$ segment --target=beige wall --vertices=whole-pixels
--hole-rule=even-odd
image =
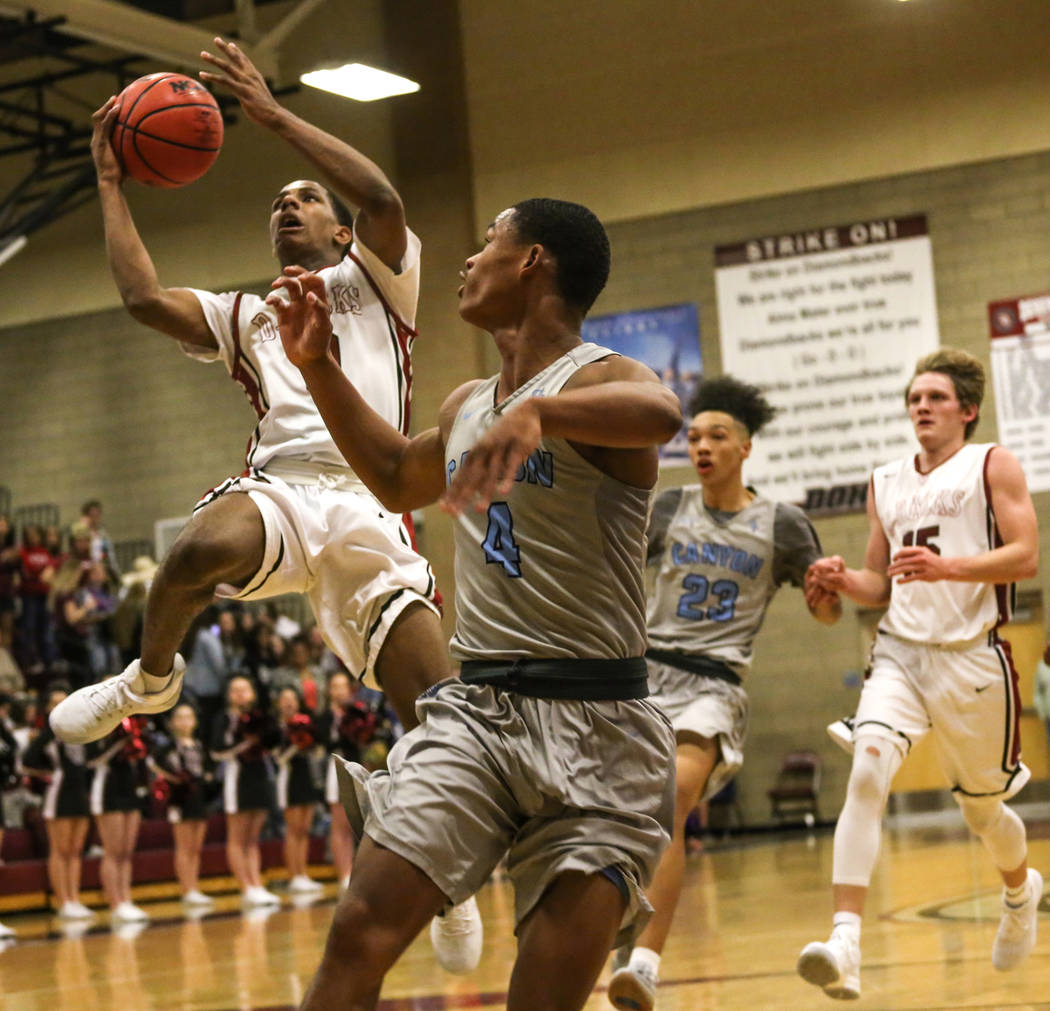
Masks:
[[[460,323],[454,310],[455,275],[491,215],[517,198],[545,193],[588,201],[610,221],[615,270],[596,313],[695,300],[700,305],[704,367],[720,368],[712,257],[713,245],[774,231],[908,212],[928,213],[943,339],[987,358],[984,306],[991,299],[1050,288],[1050,65],[1032,40],[1045,25],[1046,0],[911,0],[749,0],[667,3],[616,2],[510,4],[509,0],[461,0],[462,47],[457,39],[453,5],[436,5],[422,21],[414,2],[350,4],[361,22],[325,21],[328,34],[359,38],[423,79],[421,95],[367,107],[308,92],[287,99],[291,108],[358,144],[390,171],[405,195],[410,221],[424,238],[424,276],[416,359],[415,424],[431,424],[445,392],[493,364],[489,342]],[[220,366],[199,366],[120,312],[104,260],[97,208],[91,205],[33,235],[28,248],[0,269],[0,410],[0,477],[19,501],[56,500],[68,521],[86,496],[103,498],[110,530],[118,537],[148,536],[158,517],[184,514],[200,492],[238,469],[253,415]],[[267,282],[274,272],[265,237],[265,209],[275,187],[304,172],[301,161],[249,123],[230,128],[222,157],[206,179],[177,193],[131,189],[132,206],[164,281],[216,288]],[[853,609],[830,631],[812,625],[798,593],[787,589],[774,601],[755,656],[752,737],[740,788],[747,817],[756,821],[769,815],[765,794],[781,752],[802,744],[820,747],[829,761],[824,814],[834,814],[844,786],[846,762],[823,744],[822,724],[852,707],[857,691],[844,683],[864,663]],[[826,549],[859,560],[866,536],[862,519],[846,516],[817,524]],[[429,509],[425,540],[446,595],[451,595],[451,533],[444,515]],[[988,400],[978,438],[995,439],[994,404]],[[1050,524],[1050,496],[1038,498],[1042,534]],[[1047,561],[1030,586],[1050,590]]]

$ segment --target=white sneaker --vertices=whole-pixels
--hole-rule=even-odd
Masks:
[[[826,726],[826,731],[830,738],[846,753],[852,755],[854,751],[853,734],[855,724],[853,716],[841,718]]]
[[[461,903],[451,907],[441,916],[434,916],[430,928],[430,937],[438,963],[449,973],[463,974],[473,971],[479,963],[482,951],[483,926],[474,896]]]
[[[78,901],[68,900],[60,906],[57,912],[59,918],[68,920],[87,919],[93,918],[96,914],[90,909]]]
[[[107,735],[127,717],[137,714],[151,714],[166,711],[174,706],[181,693],[185,664],[181,656],[176,653],[169,683],[161,692],[146,692],[140,669],[140,660],[135,660],[119,675],[75,691],[58,704],[50,715],[50,724],[56,736],[66,743],[82,744],[97,740]]]
[[[213,905],[215,900],[209,895],[197,889],[193,889],[182,894],[182,902],[191,905]]]
[[[144,910],[129,901],[124,901],[111,911],[111,919],[123,922],[144,922],[150,919],[149,914]]]
[[[288,892],[301,894],[308,893],[317,893],[323,891],[324,886],[305,875],[296,875],[289,880],[288,887]]]
[[[1002,916],[992,949],[992,963],[997,970],[1007,971],[1016,967],[1027,958],[1036,943],[1038,908],[1042,897],[1043,879],[1037,870],[1028,868],[1029,897],[1019,906],[1013,908],[1007,904],[1004,895]]]
[[[860,952],[859,943],[841,931],[834,931],[827,942],[811,942],[802,949],[797,964],[797,970],[802,979],[816,986],[822,987],[826,995],[835,999],[855,999],[860,997]]]
[[[246,906],[257,906],[280,905],[281,901],[280,897],[261,886],[251,886],[243,893],[242,900]]]
[[[1,923],[0,924],[0,940],[15,938],[16,934],[14,930]]]
[[[613,1006],[628,1011],[653,1011],[658,977],[649,965],[642,964],[628,965],[613,972],[608,989],[608,999]]]

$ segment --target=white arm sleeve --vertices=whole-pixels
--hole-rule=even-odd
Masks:
[[[414,328],[419,291],[421,241],[410,229],[406,229],[407,237],[407,248],[401,263],[399,272],[395,273],[360,240],[355,232],[351,252],[358,257],[393,309],[407,325]],[[350,258],[346,258],[334,269],[340,274],[354,266]]]
[[[232,368],[233,354],[233,320],[232,315],[237,293],[229,292],[218,294],[203,290],[190,289],[200,303],[210,330],[218,345],[218,350],[202,348],[198,346],[180,342],[180,347],[186,355],[196,360],[209,363],[220,360],[225,364],[228,370]]]

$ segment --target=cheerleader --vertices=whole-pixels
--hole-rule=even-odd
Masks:
[[[255,687],[247,677],[233,676],[227,685],[227,710],[224,718],[216,722],[211,758],[224,763],[223,797],[226,816],[226,850],[229,867],[241,887],[243,904],[251,906],[280,904],[280,898],[262,886],[261,857],[258,840],[272,803],[272,777],[267,751],[280,738],[273,723],[258,705]]]
[[[30,742],[23,756],[24,773],[46,784],[42,812],[45,821],[49,844],[48,875],[58,908],[58,917],[71,920],[92,918],[95,914],[79,901],[81,870],[81,855],[89,826],[89,792],[91,777],[84,745],[65,744],[55,738],[46,716],[67,694],[65,688],[55,687],[49,693],[42,728]]]
[[[304,709],[301,696],[295,688],[285,687],[279,693],[277,703],[278,716],[282,727],[280,744],[274,754],[278,763],[277,786],[278,806],[284,814],[285,828],[284,853],[289,877],[288,892],[302,894],[315,894],[323,891],[323,886],[309,878],[307,872],[309,833],[315,806],[319,798],[313,780],[312,759],[316,746],[314,721]]]
[[[175,846],[174,862],[176,875],[182,892],[182,901],[193,906],[209,906],[215,901],[199,889],[199,877],[201,853],[207,826],[206,783],[211,777],[209,755],[197,735],[197,712],[191,704],[183,703],[175,708],[170,719],[172,742],[160,751],[153,762],[154,769],[168,787],[168,819],[172,824]]]
[[[346,672],[334,672],[328,681],[328,707],[318,720],[318,736],[330,755],[327,768],[325,798],[331,813],[330,845],[333,862],[342,888],[347,888],[353,863],[354,843],[352,831],[338,795],[335,754],[356,763],[362,760],[362,749],[375,733],[376,723],[375,713],[363,703],[354,698],[354,687]]]
[[[133,858],[141,821],[140,777],[148,753],[146,720],[142,717],[133,716],[125,719],[111,734],[89,747],[89,753],[94,755],[88,763],[95,771],[90,794],[90,808],[95,820],[103,852],[100,869],[100,876],[105,896],[110,907],[112,920],[124,922],[146,922],[150,915],[131,901]]]
[[[4,794],[18,785],[18,749],[16,740],[9,730],[1,712],[0,715],[0,853],[2,853],[2,845],[5,825]],[[0,922],[0,942],[15,937],[15,931]]]

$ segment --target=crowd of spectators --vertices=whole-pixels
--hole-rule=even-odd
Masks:
[[[327,835],[339,879],[345,884],[352,859],[352,838],[335,794],[332,753],[379,767],[402,728],[380,694],[357,683],[323,641],[316,626],[303,627],[273,605],[210,605],[194,622],[180,648],[187,662],[183,699],[173,712],[152,720],[133,717],[97,745],[67,746],[53,738],[46,714],[69,691],[117,673],[138,655],[145,601],[156,564],[148,557],[137,557],[127,573],[120,572],[96,502],[88,502],[64,539],[60,529],[28,524],[16,535],[9,518],[0,513],[0,852],[3,830],[43,819],[50,844],[48,869],[58,915],[71,920],[94,915],[79,900],[80,862],[92,817],[102,846],[102,885],[114,920],[142,920],[148,915],[131,902],[131,859],[141,817],[167,816],[175,825],[175,868],[185,902],[199,905],[210,901],[199,887],[198,874],[204,819],[223,811],[227,826],[227,861],[248,906],[275,902],[259,878],[258,842],[265,832],[284,837],[291,892],[317,890],[306,874],[306,846],[310,829]]]

